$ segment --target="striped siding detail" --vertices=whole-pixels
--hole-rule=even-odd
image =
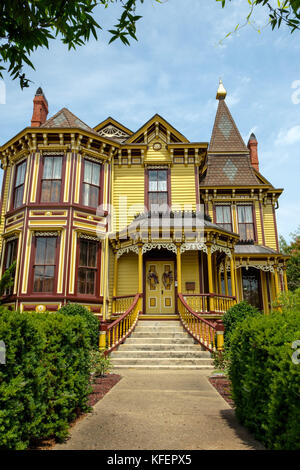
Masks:
[[[70,181],[71,165],[71,153],[68,152],[67,154],[66,161],[65,180],[64,189],[64,202],[68,202],[69,198]]]
[[[4,186],[3,198],[1,212],[0,229],[0,233],[3,234],[4,228],[5,219],[4,217],[6,212],[6,208],[8,197],[9,189],[9,185],[11,173],[11,166],[7,167],[5,175],[5,179],[2,183]],[[0,241],[0,249],[1,249],[3,241],[1,236]]]
[[[37,185],[38,175],[39,166],[40,158],[40,154],[38,153],[36,153],[34,160],[33,170],[33,174],[31,191],[30,202],[35,202],[36,200]]]
[[[115,215],[114,220],[114,230],[119,230],[127,226],[133,219],[135,214],[144,211],[144,167],[136,167],[132,166],[130,169],[126,168],[121,168],[115,167],[114,194],[114,198],[113,203]]]
[[[118,275],[117,296],[136,294],[138,291],[138,257],[135,253],[130,253],[124,255],[119,258],[118,265]]]
[[[145,160],[147,163],[152,162],[163,163],[167,163],[171,162],[171,160],[169,152],[165,147],[166,144],[160,139],[155,139],[155,141],[152,141],[149,145],[149,147],[146,154]],[[153,150],[153,144],[155,143],[161,143],[162,147],[162,149],[158,151]]]
[[[259,203],[260,202],[256,201],[254,203],[254,209],[256,220],[257,233],[258,241],[259,244],[263,244],[263,240],[261,223],[260,210]]]
[[[61,237],[60,245],[59,264],[59,268],[57,286],[57,293],[62,293],[63,291],[63,274],[64,270],[65,250],[65,244],[66,234],[66,230],[62,230]]]
[[[186,167],[183,165],[174,165],[171,171],[171,196],[172,208],[176,209],[177,207],[183,209],[186,204],[186,210],[196,210],[196,197],[195,176],[194,167]]]
[[[183,293],[188,293],[185,286],[186,282],[195,282],[195,293],[200,293],[199,282],[199,273],[198,252],[196,251],[189,251],[182,254],[182,289]]]
[[[263,207],[263,216],[264,224],[265,240],[266,246],[267,246],[276,250],[277,249],[276,240],[275,228],[273,212],[273,208],[272,204],[268,204],[268,205]]]

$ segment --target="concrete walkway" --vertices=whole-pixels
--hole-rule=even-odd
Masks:
[[[92,413],[76,424],[72,430],[70,439],[63,444],[56,445],[55,450],[65,449],[88,450],[96,449],[101,450],[176,450],[213,449],[217,450],[260,449],[264,448],[235,420],[234,412],[208,381],[209,371],[189,370],[170,371],[160,370],[123,370],[119,372],[114,370],[123,377],[119,383],[96,404]]]

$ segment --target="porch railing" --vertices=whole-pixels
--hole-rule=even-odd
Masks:
[[[206,314],[214,313],[223,314],[231,307],[236,304],[236,298],[217,294],[182,294],[185,301],[192,310],[197,313]]]
[[[106,349],[105,354],[107,355],[123,342],[130,335],[134,329],[138,320],[140,304],[139,300],[142,294],[137,294],[134,298],[133,302],[125,312],[116,320],[112,323],[106,326]]]
[[[181,322],[188,333],[207,350],[211,352],[223,350],[223,336],[224,328],[221,321],[217,321],[207,320],[203,318],[188,305],[182,294],[178,294],[178,309]]]
[[[130,307],[135,299],[135,295],[129,295],[125,296],[121,296],[113,297],[113,311],[112,313],[117,315],[125,313]]]

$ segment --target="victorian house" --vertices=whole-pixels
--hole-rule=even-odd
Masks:
[[[246,147],[226,103],[226,92],[221,82],[217,93],[218,107],[210,142],[191,142],[158,113],[134,132],[110,117],[92,128],[64,107],[48,120],[48,104],[42,89],[38,89],[34,98],[31,125],[20,131],[0,148],[3,176],[1,206],[1,270],[2,274],[16,260],[14,286],[5,292],[2,300],[7,305],[21,310],[54,311],[67,302],[75,302],[86,306],[103,320],[118,318],[135,305],[140,316],[178,318],[182,311],[193,312],[205,318],[218,318],[234,303],[245,299],[267,314],[273,301],[280,291],[287,289],[285,269],[286,257],[279,252],[276,222],[276,211],[282,190],[274,187],[260,172],[256,137],[252,134]]]

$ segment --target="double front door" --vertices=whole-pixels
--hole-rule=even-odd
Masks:
[[[146,274],[146,314],[175,314],[175,284],[174,261],[148,261],[146,264],[145,276]]]

